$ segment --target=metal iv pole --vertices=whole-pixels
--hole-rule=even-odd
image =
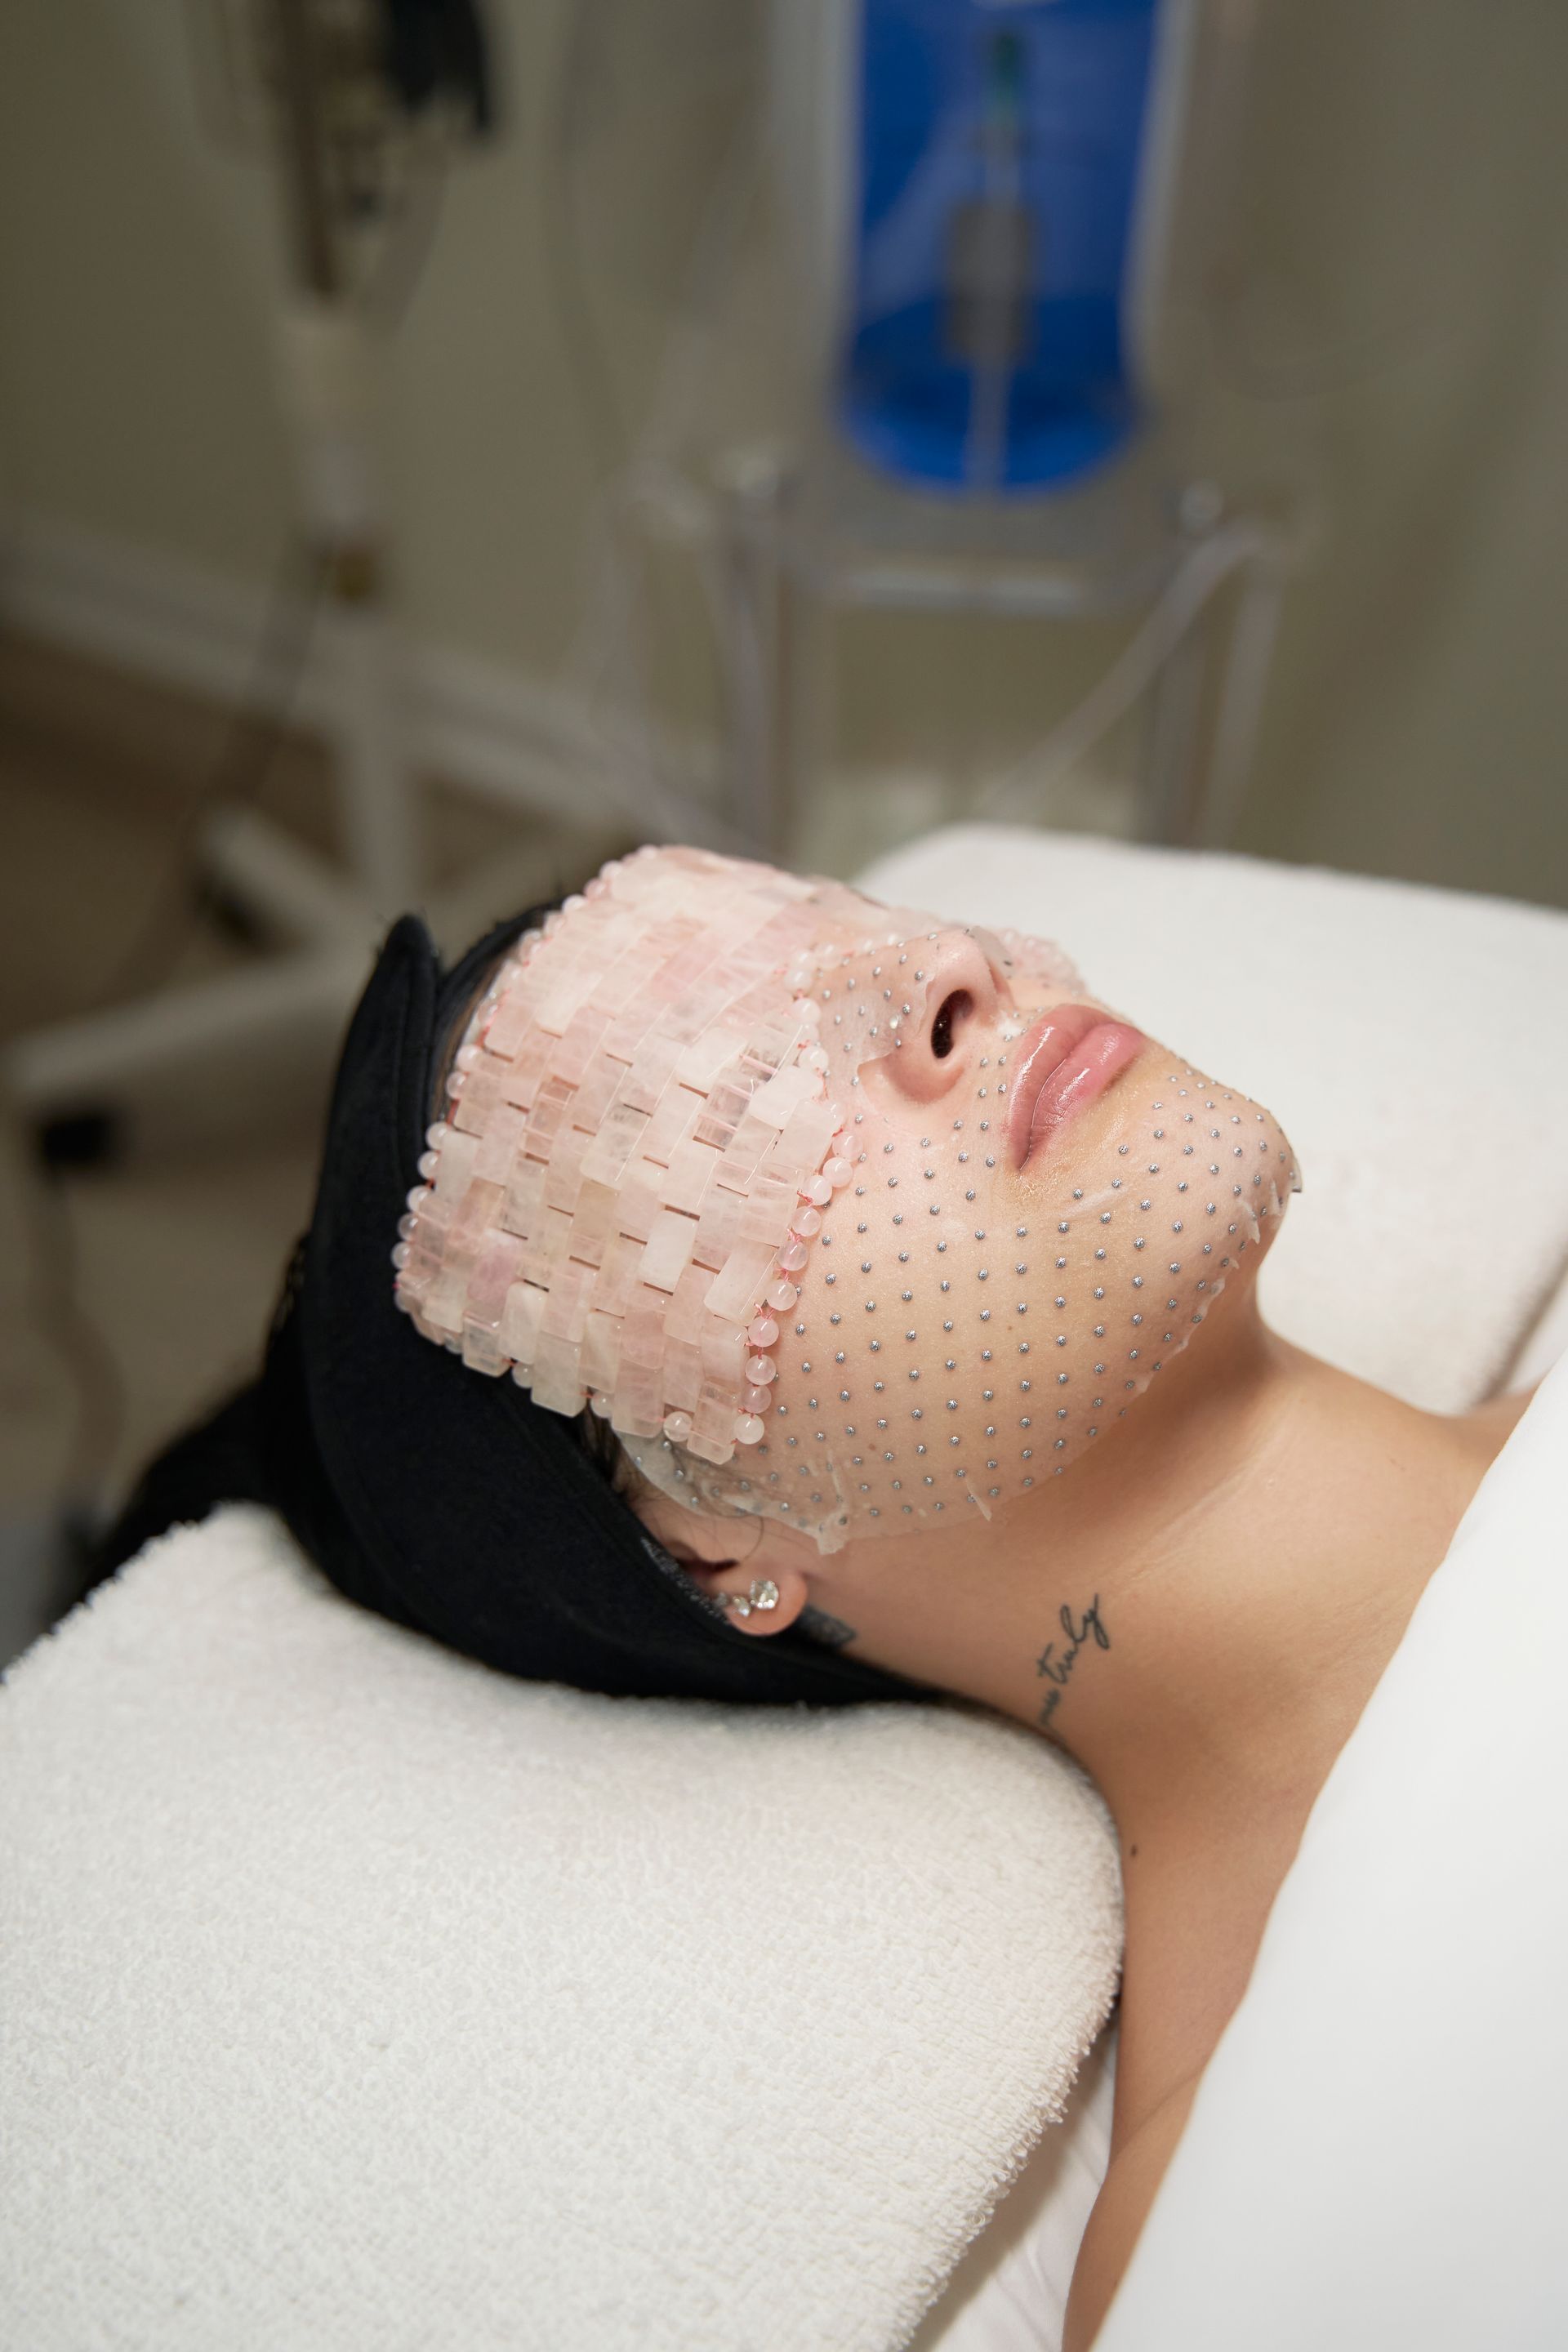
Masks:
[[[324,1077],[378,933],[395,914],[426,899],[419,844],[418,792],[400,684],[405,670],[388,593],[388,566],[374,454],[376,360],[370,330],[348,283],[334,196],[328,76],[342,61],[326,56],[328,26],[318,0],[263,0],[269,107],[285,203],[294,289],[279,326],[283,393],[296,433],[305,527],[321,568],[327,606],[314,666],[323,688],[342,866],[328,863],[250,808],[218,809],[202,829],[199,860],[205,877],[282,950],[240,970],[48,1026],[15,1041],[3,1056],[9,1096],[42,1135],[52,1121],[87,1115],[109,1132],[145,1097],[225,1060],[282,1062],[306,1078]],[[491,867],[430,909],[433,923],[461,929],[492,912],[496,890],[510,887]],[[449,0],[448,17],[462,20],[465,100],[479,128],[489,121],[478,22],[467,0]],[[376,137],[386,137],[407,91],[384,89]],[[522,903],[549,877],[532,870],[510,880]]]

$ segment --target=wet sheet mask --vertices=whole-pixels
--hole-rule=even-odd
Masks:
[[[478,1371],[511,1374],[549,1409],[605,1414],[648,1482],[692,1508],[776,1517],[834,1551],[852,1534],[888,1534],[999,1508],[1063,1472],[1179,1352],[1299,1181],[1289,1147],[1268,1114],[1156,1046],[1121,1033],[1130,1066],[1053,1136],[1009,1129],[1012,1094],[1047,1011],[1095,1005],[1067,959],[1047,943],[879,907],[846,887],[689,849],[655,849],[612,866],[511,951],[472,1013],[395,1251],[398,1305]]]

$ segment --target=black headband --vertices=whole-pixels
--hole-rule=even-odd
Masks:
[[[761,1639],[741,1633],[647,1531],[589,1452],[576,1421],[539,1406],[511,1379],[486,1377],[420,1335],[395,1306],[391,1250],[424,1145],[436,1085],[467,1007],[489,968],[535,916],[500,925],[445,976],[424,923],[406,916],[393,928],[349,1030],[333,1091],[316,1206],[272,1330],[262,1391],[268,1482],[274,1500],[310,1557],[351,1599],[507,1673],[613,1694],[783,1703],[930,1698],[933,1694],[790,1630]]]

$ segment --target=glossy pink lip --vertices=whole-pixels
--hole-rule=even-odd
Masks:
[[[1008,1140],[1015,1166],[1021,1166],[1086,1106],[1100,1097],[1145,1046],[1142,1034],[1095,1007],[1068,1003],[1049,1009],[1025,1034],[1015,1051],[1011,1104],[1008,1115]]]

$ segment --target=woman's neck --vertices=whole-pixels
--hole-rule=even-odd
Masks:
[[[1353,1726],[1507,1429],[1500,1421],[1451,1420],[1421,1412],[1279,1340],[1262,1326],[1249,1290],[1213,1318],[1200,1361],[1196,1349],[1053,1490],[988,1528],[976,1521],[943,1559],[884,1558],[852,1570],[838,1601],[825,1579],[823,1602],[858,1626],[867,1654],[893,1668],[958,1689],[1042,1730],[1080,1761],[1105,1793],[1125,1843],[1179,1821],[1236,1826],[1305,1810]]]

